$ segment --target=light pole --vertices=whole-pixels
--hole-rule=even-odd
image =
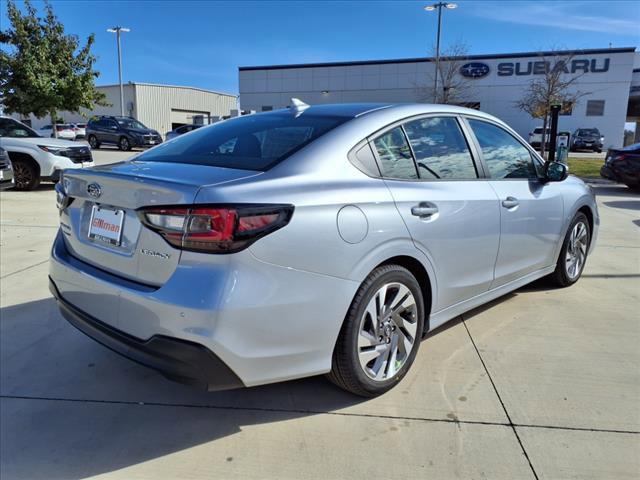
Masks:
[[[434,103],[438,102],[437,101],[438,95],[438,77],[439,71],[441,26],[442,10],[443,7],[447,9],[453,9],[457,8],[457,4],[448,2],[440,2],[424,7],[424,10],[431,11],[438,10],[438,23],[436,45],[436,60],[434,80]]]
[[[119,84],[120,92],[120,104],[121,116],[124,116],[124,98],[123,94],[122,71],[121,48],[120,36],[121,32],[129,32],[131,29],[120,26],[116,26],[107,30],[107,32],[112,33],[116,33],[117,39],[118,65]]]

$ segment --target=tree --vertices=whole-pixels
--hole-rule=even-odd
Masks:
[[[556,50],[549,53],[540,53],[540,61],[534,62],[533,69],[534,74],[521,99],[515,102],[516,106],[533,117],[543,119],[543,130],[541,144],[541,153],[544,158],[546,148],[547,126],[549,122],[552,104],[561,104],[564,111],[570,111],[577,103],[580,98],[590,93],[577,90],[573,88],[574,84],[584,75],[584,71],[571,75],[569,68],[575,55],[561,53]]]
[[[466,63],[468,56],[468,46],[462,42],[456,42],[442,52],[439,63],[438,72],[438,87],[437,92],[434,92],[434,75],[428,75],[429,79],[427,85],[418,85],[416,89],[418,93],[418,97],[420,101],[446,104],[463,105],[467,102],[472,85],[470,80],[460,74],[460,68]]]
[[[0,32],[0,43],[3,47],[0,51],[0,96],[6,113],[18,113],[26,116],[32,113],[39,118],[49,115],[54,125],[53,132],[57,136],[55,125],[58,111],[78,112],[81,108],[92,109],[97,105],[107,105],[104,94],[96,90],[94,81],[100,74],[92,68],[97,58],[90,53],[94,40],[94,34],[89,36],[84,46],[80,46],[79,38],[74,35],[65,35],[63,26],[56,17],[50,4],[46,1],[44,18],[37,17],[37,12],[29,0],[24,0],[25,14],[16,7],[14,0],[9,0],[6,8],[11,27]]]

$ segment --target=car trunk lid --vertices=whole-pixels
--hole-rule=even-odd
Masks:
[[[144,207],[189,205],[193,203],[201,186],[222,184],[259,174],[259,172],[199,165],[131,161],[83,170],[69,170],[64,172],[63,183],[65,193],[73,200],[61,215],[61,226],[67,247],[72,255],[94,266],[131,280],[157,287],[165,283],[177,267],[181,251],[171,246],[159,235],[144,226],[138,216],[138,210]]]

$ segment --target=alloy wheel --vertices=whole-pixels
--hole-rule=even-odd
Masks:
[[[565,265],[567,276],[573,280],[579,276],[586,259],[588,238],[588,227],[582,222],[577,222],[573,228],[570,236],[565,257]]]
[[[21,162],[16,162],[13,166],[15,186],[19,189],[23,189],[29,187],[33,181],[33,173],[29,167]]]
[[[401,369],[409,357],[415,345],[417,328],[417,308],[416,301],[409,288],[401,283],[395,282],[383,285],[371,298],[361,318],[357,345],[359,362],[362,369],[369,378],[378,381],[384,381],[394,377]]]

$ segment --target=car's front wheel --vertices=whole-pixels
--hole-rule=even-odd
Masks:
[[[339,335],[334,351],[331,371],[328,375],[329,380],[345,390],[360,396],[371,397],[384,393],[397,384],[405,375],[411,366],[417,353],[422,335],[424,321],[424,303],[421,288],[414,276],[406,269],[398,265],[384,265],[375,269],[361,285],[350,307]]]
[[[92,149],[99,149],[100,147],[100,143],[95,135],[89,135],[88,140],[88,142]]]
[[[549,277],[558,287],[566,287],[575,283],[580,277],[584,268],[587,256],[591,238],[591,233],[588,220],[584,213],[578,212],[574,218],[566,234],[554,273]]]
[[[131,149],[131,145],[129,139],[124,136],[120,138],[119,142],[119,146],[120,150],[124,151],[128,151]]]
[[[15,189],[23,191],[35,189],[40,183],[40,178],[38,170],[34,162],[19,160],[12,160],[14,175]]]

